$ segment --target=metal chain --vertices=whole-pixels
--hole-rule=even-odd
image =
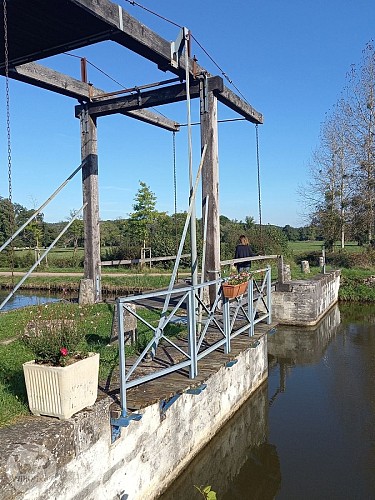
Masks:
[[[12,166],[11,143],[10,111],[10,102],[9,79],[9,58],[8,35],[7,1],[8,0],[3,0],[4,26],[4,43],[5,65],[5,82],[6,104],[6,118],[7,140],[7,150],[8,172],[9,213],[10,225],[10,231],[13,235],[15,231],[15,217],[12,199]],[[14,246],[12,243],[11,252],[11,262],[12,284],[14,284]]]
[[[264,252],[263,244],[262,225],[262,220],[261,199],[261,192],[260,171],[260,165],[259,144],[259,140],[258,125],[257,123],[255,127],[256,131],[256,150],[257,166],[258,188],[258,199],[259,215],[260,237],[262,248],[263,254]]]
[[[7,8],[7,0],[3,0],[4,24],[4,36],[5,58],[5,77],[6,107],[6,123],[7,135],[8,173],[8,180],[9,200],[12,204],[12,173],[11,150],[11,139],[10,116],[10,103],[9,80],[9,61],[8,38]]]
[[[179,243],[178,242],[177,218],[177,187],[176,166],[176,140],[175,131],[173,131],[173,172],[174,194],[174,214],[175,232],[175,236],[176,254],[177,256]],[[176,281],[178,281],[178,271],[177,269]]]

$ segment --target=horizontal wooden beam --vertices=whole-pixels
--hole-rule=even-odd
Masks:
[[[172,256],[158,257],[150,258],[146,258],[142,259],[142,258],[123,260],[102,261],[100,266],[113,266],[124,265],[145,263],[160,262],[165,261],[176,260],[176,255]],[[184,254],[180,256],[182,257],[180,258],[189,258],[191,254]]]
[[[225,87],[221,93],[217,95],[218,100],[225,105],[245,118],[252,122],[256,124],[263,124],[263,115],[255,110],[254,108],[245,101],[239,98],[236,94],[226,87]]]
[[[121,112],[127,112],[130,110],[140,110],[146,108],[178,102],[186,100],[187,96],[185,84],[181,84],[171,85],[155,89],[110,99],[100,99],[96,102],[92,102],[87,105],[89,114],[96,117],[109,115]],[[208,91],[212,91],[218,94],[223,91],[223,81],[221,77],[212,77],[207,80]],[[189,92],[190,98],[199,98],[200,94],[200,85],[198,79],[190,84]],[[83,108],[82,106],[76,106],[76,116],[79,116]]]
[[[97,97],[106,92],[93,86],[43,66],[36,63],[28,63],[23,65],[17,66],[9,70],[9,77],[16,80],[33,85],[70,97],[86,102],[90,101],[91,97]],[[157,126],[170,131],[179,131],[179,125],[174,121],[145,109],[146,110],[139,109],[139,110],[119,112],[121,113],[144,122]]]
[[[113,3],[108,0],[102,0],[94,2],[91,0],[71,0],[75,4],[80,6],[94,15],[98,18],[112,27],[111,39],[138,54],[157,64],[159,68],[165,71],[169,70],[182,78],[185,78],[185,65],[184,58],[181,59],[177,67],[171,66],[171,44],[149,28],[141,23],[118,5]],[[219,100],[246,119],[254,123],[259,124],[263,123],[263,116],[238,96],[227,88],[225,87],[221,95],[222,99],[218,96]],[[206,74],[212,76],[203,68],[199,66],[196,62],[189,58],[189,73],[193,76],[201,74]]]

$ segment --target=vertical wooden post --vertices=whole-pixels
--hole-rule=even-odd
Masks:
[[[218,277],[220,269],[220,224],[219,201],[218,149],[217,103],[217,99],[213,93],[207,91],[207,83],[205,78],[201,81],[200,100],[201,142],[202,151],[206,143],[207,149],[202,169],[202,212],[204,215],[206,208],[206,200],[209,199],[208,208],[207,231],[206,262],[206,273],[205,280],[212,280]],[[216,288],[210,291],[210,301],[213,302],[216,294]]]
[[[100,236],[99,217],[98,174],[97,135],[96,119],[91,117],[88,112],[87,107],[80,113],[81,139],[81,160],[85,162],[82,171],[83,197],[83,203],[88,203],[83,212],[84,232],[84,278],[85,285],[80,287],[86,291],[80,295],[80,302],[89,303],[100,301],[102,297],[101,284]]]

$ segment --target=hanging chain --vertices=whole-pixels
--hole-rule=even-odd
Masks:
[[[7,11],[7,0],[3,0],[4,18],[4,44],[5,50],[5,77],[6,105],[6,118],[7,140],[8,180],[9,200],[12,204],[12,173],[11,150],[11,140],[10,117],[10,103],[9,80],[9,62],[8,39],[8,34]]]
[[[177,188],[176,167],[176,140],[175,131],[173,131],[173,171],[174,193],[174,212],[175,234],[175,243],[176,249],[175,247],[176,254],[177,256],[178,250],[178,240],[177,219]],[[177,269],[176,280],[177,282],[178,280],[178,271]]]
[[[12,166],[11,143],[10,111],[10,102],[9,79],[9,60],[8,29],[7,6],[7,0],[3,0],[4,26],[4,44],[5,66],[5,82],[6,104],[6,118],[7,140],[7,151],[8,173],[9,208],[10,230],[11,234],[14,234],[15,230],[15,217],[12,199]],[[12,283],[14,283],[14,245],[11,246],[11,261]]]
[[[258,188],[258,201],[259,215],[260,237],[262,248],[263,254],[264,252],[264,248],[262,230],[262,220],[261,199],[261,192],[260,171],[260,166],[259,145],[259,141],[258,124],[256,124],[256,150],[257,166]]]

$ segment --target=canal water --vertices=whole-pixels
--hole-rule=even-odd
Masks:
[[[276,499],[294,500],[375,499],[375,306],[359,305],[342,305],[334,307],[316,328],[279,327],[276,332],[268,337],[269,361],[269,380],[258,389],[219,433],[194,460],[161,498],[165,500],[187,500],[204,498],[196,488],[210,485],[218,500],[251,499],[261,500]]]
[[[10,298],[8,302],[4,306],[1,310],[3,312],[28,306],[44,304],[50,302],[55,302],[61,300],[62,294],[46,293],[48,292],[39,293],[31,291],[30,292],[26,290],[16,294]],[[8,291],[0,290],[0,305],[7,296],[8,296],[9,292]]]

